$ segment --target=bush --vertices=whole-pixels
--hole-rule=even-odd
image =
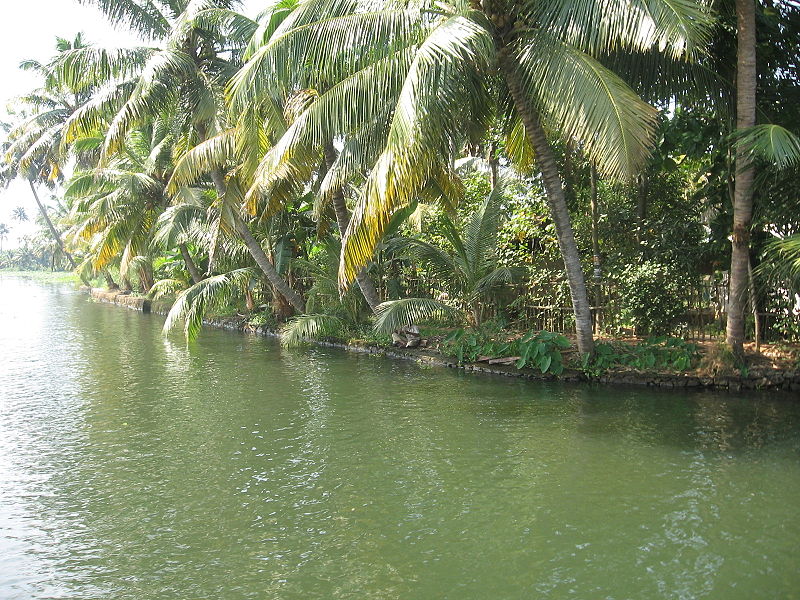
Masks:
[[[671,333],[685,315],[686,307],[684,291],[689,282],[686,276],[679,273],[676,267],[645,260],[642,264],[628,265],[617,278],[621,293],[618,302],[622,319],[634,327],[637,335],[662,335]]]

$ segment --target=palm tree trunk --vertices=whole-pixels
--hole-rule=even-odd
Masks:
[[[41,214],[47,225],[54,239],[68,260],[72,269],[76,269],[76,264],[70,253],[66,251],[60,235],[50,219],[45,207],[41,202],[32,180],[29,179],[28,182]]]
[[[761,323],[759,317],[757,294],[754,275],[751,261],[748,260],[748,281],[750,304],[754,320],[754,331],[755,351],[760,353],[761,341]]]
[[[357,282],[364,298],[374,314],[377,307],[381,302],[377,289],[367,273],[366,268],[362,268],[356,277]],[[347,208],[345,198],[341,188],[333,194],[332,201],[339,231],[342,238],[344,238],[351,216]],[[326,169],[330,169],[335,159],[335,150],[332,144],[327,144],[325,148],[325,161]]]
[[[748,274],[754,170],[746,149],[741,147],[736,150],[736,163],[733,215],[732,247],[727,314],[727,341],[732,351],[740,362],[744,360],[745,308],[748,291]],[[755,125],[756,91],[756,32],[754,0],[736,0],[737,26],[737,77],[736,81],[737,107],[737,129],[741,130]]]
[[[108,271],[104,269],[102,273],[105,279],[108,290],[119,290],[119,286],[116,283],[113,278]]]
[[[237,233],[243,240],[251,255],[270,283],[276,292],[284,296],[294,309],[299,313],[305,313],[305,305],[303,300],[298,293],[291,289],[279,274],[259,243],[254,236],[247,225],[236,210],[231,210],[234,228]]]
[[[147,265],[143,266],[139,269],[139,279],[140,285],[142,289],[142,293],[148,294],[153,285],[153,281],[152,264]]]
[[[493,189],[496,187],[499,175],[499,160],[497,157],[497,151],[496,144],[493,140],[489,145],[486,158],[490,169],[489,178],[490,188]]]
[[[560,249],[566,269],[575,319],[578,350],[582,354],[592,354],[594,350],[591,313],[587,289],[568,210],[565,195],[554,154],[541,126],[537,112],[525,94],[522,84],[507,49],[501,48],[498,52],[498,60],[516,109],[523,122],[527,136],[533,147],[542,175],[548,205],[555,225]]]
[[[203,278],[201,273],[192,258],[186,244],[180,243],[178,246],[187,269],[194,284],[199,283]]]
[[[282,294],[295,310],[299,313],[305,313],[305,303],[299,294],[289,287],[286,281],[280,276],[272,263],[267,256],[263,249],[239,214],[238,207],[231,207],[231,212],[234,229],[244,242],[254,260],[265,275],[276,293]],[[219,198],[224,198],[227,188],[222,173],[216,168],[211,174]]]
[[[595,332],[600,333],[602,326],[602,270],[599,241],[599,209],[598,178],[595,166],[591,164],[590,169],[590,181],[591,195],[590,200],[592,229],[591,234],[592,240],[594,297],[595,309]]]
[[[644,175],[637,178],[636,192],[637,196],[637,208],[636,212],[637,224],[637,228],[636,239],[641,251],[641,244],[644,238],[645,228],[645,222],[647,214],[647,181]],[[640,254],[640,260],[644,261],[644,256]]]

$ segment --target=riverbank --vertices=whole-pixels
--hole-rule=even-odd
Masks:
[[[340,349],[351,352],[381,356],[415,362],[422,365],[464,370],[466,372],[532,380],[598,383],[606,385],[618,385],[674,389],[705,389],[735,392],[750,390],[772,390],[795,393],[800,391],[800,371],[775,368],[766,364],[753,365],[745,374],[721,370],[717,373],[692,371],[683,372],[647,371],[628,368],[614,368],[596,376],[590,376],[580,370],[567,368],[560,375],[544,374],[532,369],[517,369],[512,366],[499,364],[471,363],[461,364],[431,348],[415,349],[401,349],[376,345],[353,343],[338,339],[310,340],[313,345]],[[171,305],[168,301],[155,301],[139,296],[118,291],[111,291],[99,288],[82,288],[96,300],[143,312],[166,315]],[[279,337],[279,332],[267,326],[250,324],[245,317],[236,316],[204,319],[204,326],[268,337]]]

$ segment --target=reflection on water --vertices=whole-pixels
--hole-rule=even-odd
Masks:
[[[782,598],[797,595],[798,499],[800,495],[800,409],[788,398],[686,394],[540,384],[479,377],[325,350],[286,351],[267,340],[210,330],[188,347],[180,337],[162,337],[160,318],[97,304],[71,290],[0,277],[0,598],[97,598],[141,600],[168,598]]]

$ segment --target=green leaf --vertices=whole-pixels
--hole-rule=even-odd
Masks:
[[[788,130],[780,126],[772,124],[764,124],[738,131],[735,136],[737,148],[744,150],[754,156],[770,163],[779,169],[786,168],[800,162],[800,138]]]

